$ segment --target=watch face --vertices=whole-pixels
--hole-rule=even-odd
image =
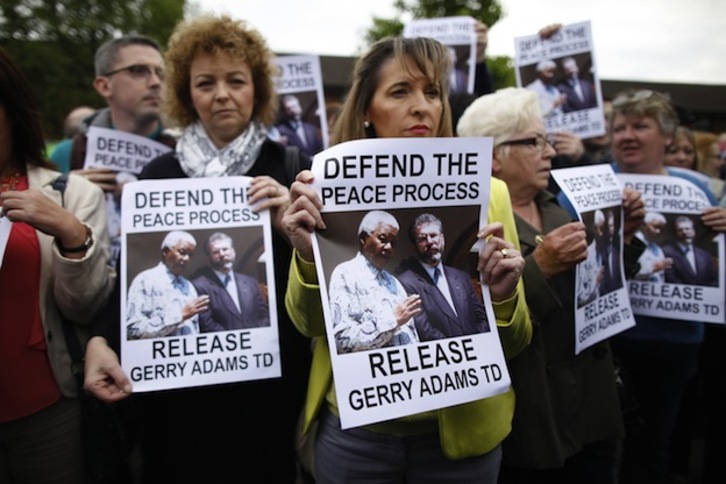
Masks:
[[[91,247],[93,242],[91,230],[85,225],[86,233],[86,238],[83,244],[79,246],[68,248],[64,247],[61,243],[59,239],[56,239],[56,243],[61,253],[78,253],[87,251]]]

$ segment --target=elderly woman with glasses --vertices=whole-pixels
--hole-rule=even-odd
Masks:
[[[575,355],[575,292],[576,266],[588,257],[588,236],[586,226],[572,217],[547,189],[552,159],[556,154],[546,132],[536,94],[524,88],[507,88],[479,98],[465,111],[457,126],[458,136],[487,136],[495,138],[491,173],[509,186],[521,248],[527,262],[523,275],[526,296],[534,327],[532,343],[508,364],[517,398],[512,433],[505,439],[503,450],[504,459],[500,483],[538,482],[577,483],[611,483],[615,461],[616,442],[625,434],[615,380],[612,355],[608,342],[601,342]],[[637,192],[627,191],[624,201],[627,218],[643,217],[643,203]],[[626,242],[632,238],[632,232],[627,234]]]
[[[668,447],[679,406],[687,383],[696,372],[698,351],[704,339],[704,324],[699,322],[641,316],[636,316],[636,326],[614,338],[612,344],[614,352],[631,377],[645,427],[628,432],[624,448],[620,482],[663,482],[668,466]],[[701,216],[701,223],[717,232],[726,232],[726,208],[716,207],[716,200],[705,185],[691,175],[665,166],[664,162],[667,148],[672,142],[679,118],[666,95],[649,90],[623,92],[614,97],[611,123],[614,164],[615,171],[643,175],[668,175],[687,179],[702,188],[714,206],[705,208]]]

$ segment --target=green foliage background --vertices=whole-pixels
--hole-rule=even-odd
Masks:
[[[62,124],[65,116],[74,106],[85,105],[100,108],[106,105],[92,87],[94,76],[93,59],[96,49],[106,40],[125,33],[136,32],[151,36],[164,46],[177,22],[187,15],[199,14],[199,5],[192,0],[0,0],[0,44],[18,64],[30,82],[43,114],[44,128],[48,140],[56,140],[62,138]],[[461,15],[468,15],[483,21],[491,28],[504,14],[498,0],[393,0],[394,6],[400,15],[392,19],[376,17],[364,40],[369,44],[388,35],[401,34],[403,27],[402,18],[430,18]],[[512,60],[507,57],[489,57],[488,62],[497,88],[516,84]]]
[[[395,18],[388,18],[374,17],[372,26],[366,34],[365,40],[369,45],[386,36],[398,35],[402,34],[405,19],[437,18],[455,16],[470,16],[483,22],[490,28],[505,15],[499,2],[494,0],[394,0],[394,7],[399,15]],[[494,79],[495,87],[499,88],[516,85],[513,60],[506,56],[487,57],[487,63]]]
[[[92,87],[94,76],[93,60],[96,49],[106,40],[125,33],[136,32],[152,37],[163,46],[178,21],[184,17],[187,0],[1,0],[0,5],[0,45],[18,64],[30,83],[43,114],[44,128],[48,140],[61,138],[63,120],[68,111],[77,105],[88,105],[102,108],[105,104]]]

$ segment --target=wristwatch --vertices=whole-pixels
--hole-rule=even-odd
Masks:
[[[79,253],[87,251],[93,244],[92,232],[88,226],[85,226],[86,232],[86,238],[83,244],[75,247],[65,248],[57,237],[55,240],[56,244],[58,248],[61,253]]]

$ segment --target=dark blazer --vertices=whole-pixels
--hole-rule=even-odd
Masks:
[[[282,377],[253,381],[180,389],[169,392],[151,392],[135,395],[143,398],[144,414],[155,416],[145,420],[143,444],[154,450],[155,458],[150,460],[145,477],[150,477],[149,482],[234,482],[239,479],[240,465],[252,473],[264,474],[269,482],[293,482],[297,474],[296,465],[295,430],[306,393],[311,361],[310,339],[302,335],[292,323],[285,308],[284,297],[276,297],[277,320]],[[264,141],[259,155],[246,176],[270,176],[283,185],[290,186],[296,174],[286,169],[285,147],[268,139]],[[276,295],[285,295],[292,251],[288,241],[275,230],[271,230],[274,262]],[[186,177],[174,150],[150,162],[139,177],[145,179],[181,178],[180,185]],[[244,435],[248,437],[240,446],[203,446],[199,442],[221,442],[230,435]],[[178,459],[179,449],[193,449],[194,459]],[[311,166],[308,157],[301,153],[300,168],[307,169]],[[235,411],[219,411],[231,407]]]
[[[718,286],[718,271],[712,259],[711,255],[705,250],[693,245],[696,267],[695,274],[688,260],[678,244],[671,244],[663,247],[664,254],[674,260],[671,268],[666,270],[665,275],[665,282],[705,286]]]
[[[579,79],[579,83],[583,94],[583,99],[580,99],[573,87],[566,79],[557,85],[558,90],[567,96],[567,100],[563,106],[563,112],[569,112],[593,108],[597,106],[597,98],[594,86],[589,80]]]
[[[419,294],[421,298],[423,311],[415,318],[415,325],[421,341],[427,341],[459,336],[488,332],[490,328],[484,307],[476,294],[469,275],[463,271],[446,265],[444,270],[457,314],[454,312],[446,299],[423,267],[418,261],[411,259],[404,265],[407,269],[397,277],[406,290],[408,294]]]
[[[276,125],[281,135],[287,137],[287,144],[298,146],[303,153],[312,158],[314,155],[323,150],[323,145],[321,135],[317,127],[312,124],[306,122],[302,122],[303,129],[307,143],[307,145],[304,144],[296,132],[291,126],[288,121],[286,121]]]
[[[208,332],[265,327],[270,325],[269,308],[264,299],[256,279],[246,275],[234,273],[234,279],[236,283],[241,312],[236,307],[231,297],[217,276],[211,268],[205,267],[199,276],[192,281],[199,295],[208,294],[210,299],[208,310],[199,314],[200,332]]]

